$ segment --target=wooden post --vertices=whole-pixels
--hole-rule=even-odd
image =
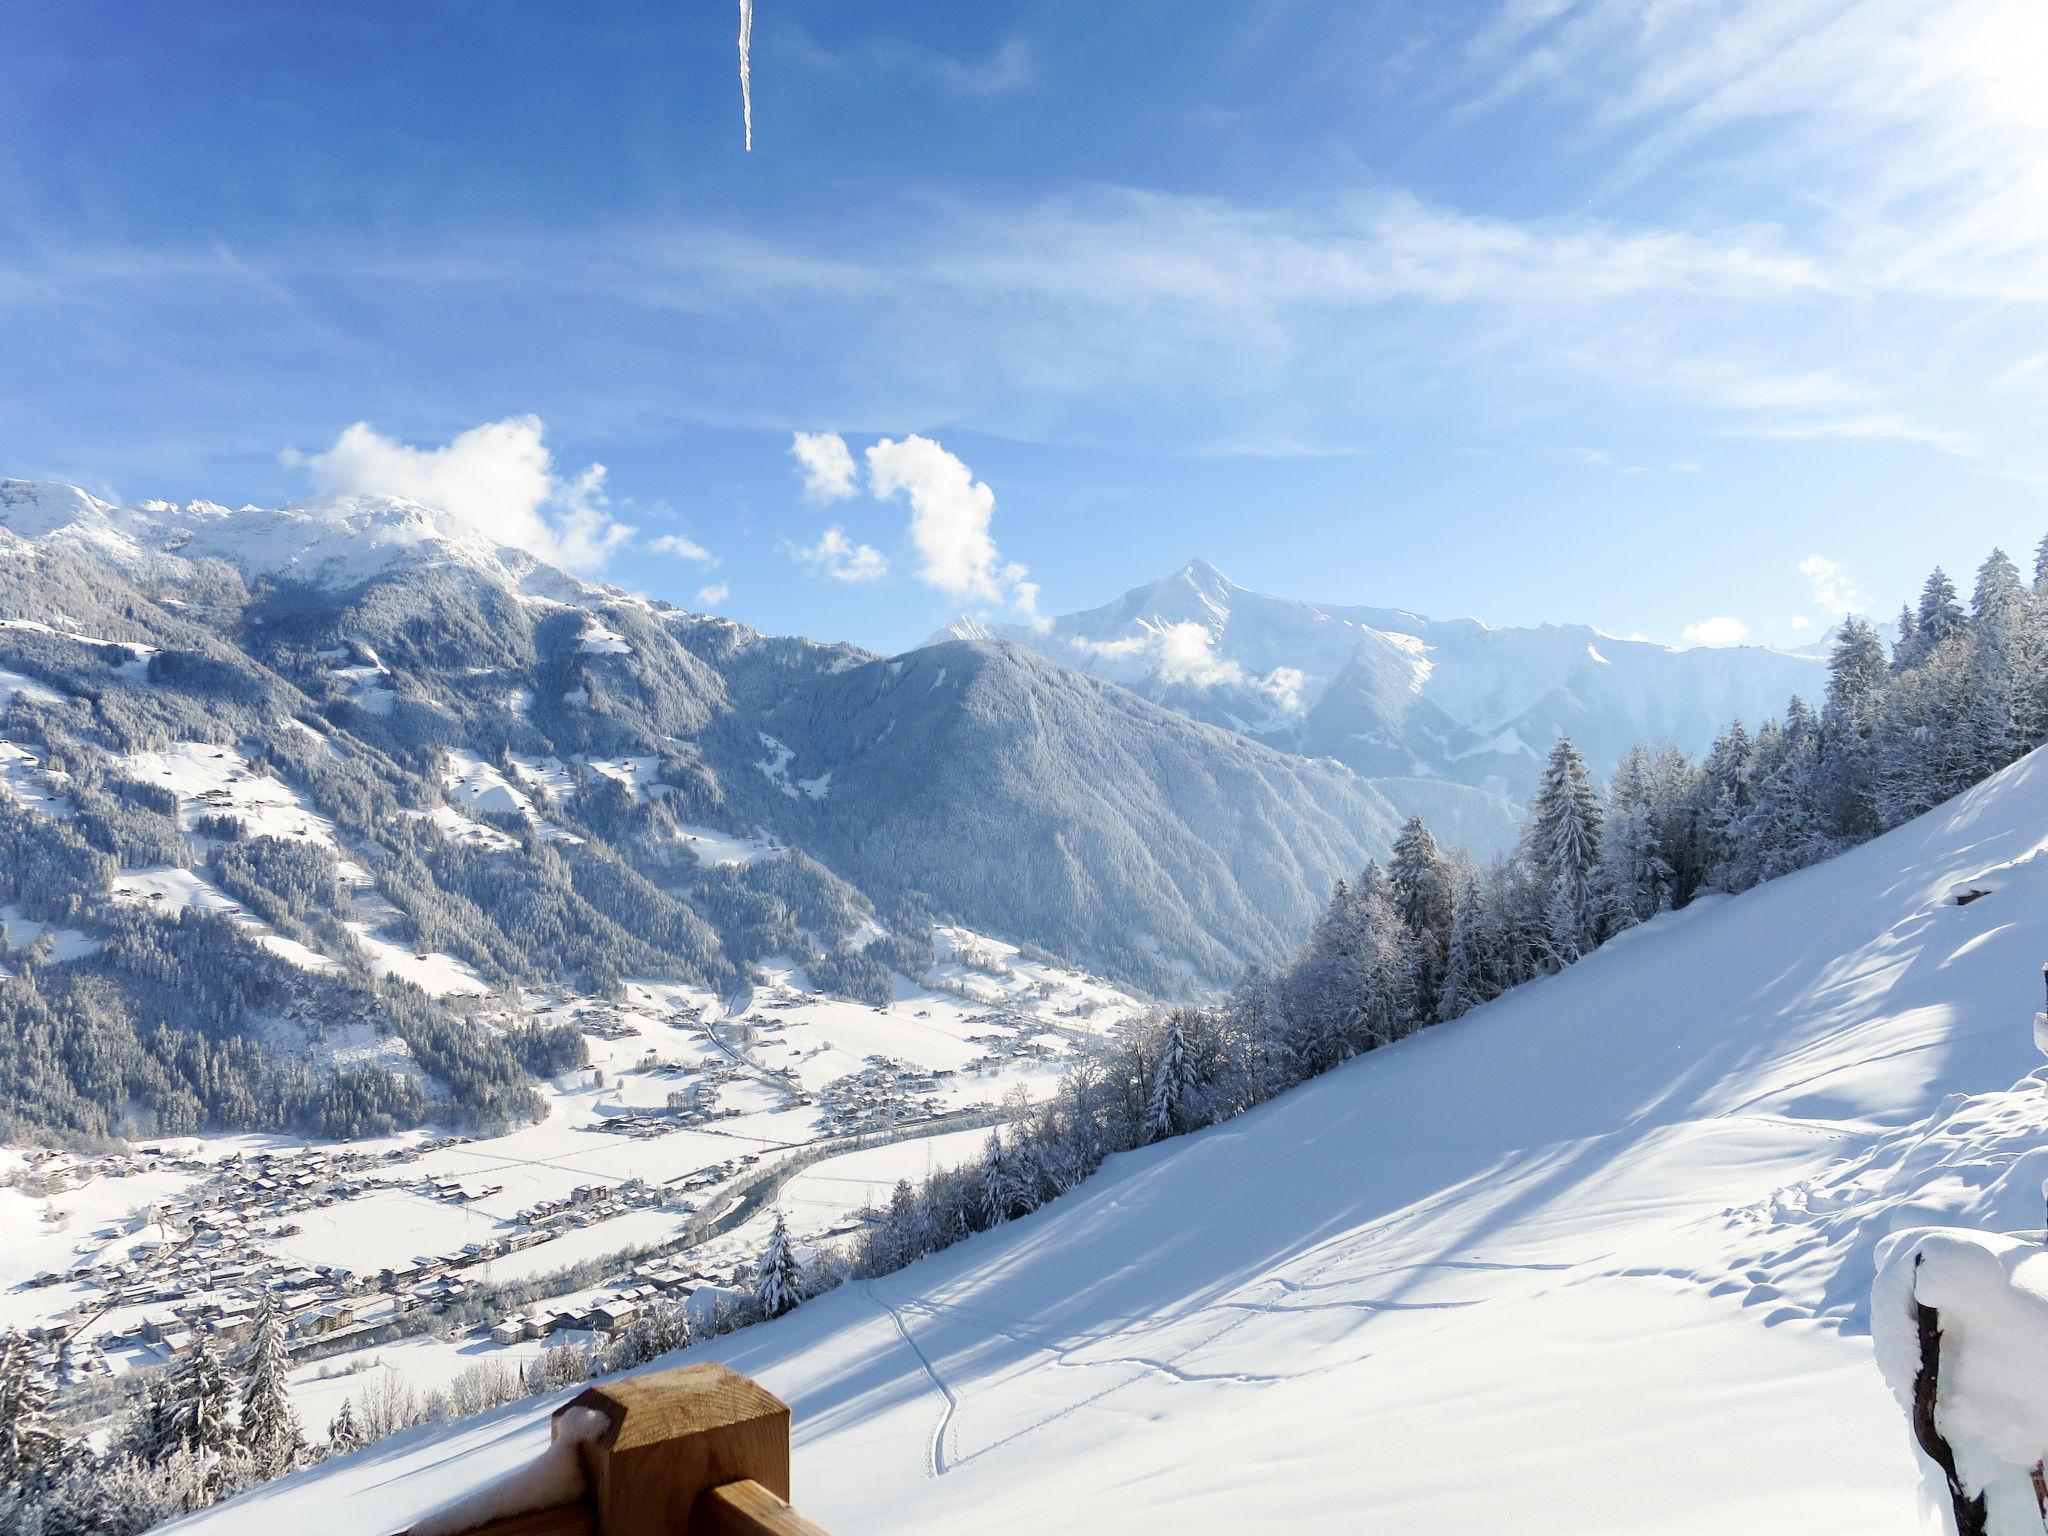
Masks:
[[[690,1528],[693,1536],[827,1536],[823,1529],[755,1482],[745,1481],[712,1488],[698,1498]]]
[[[690,1536],[700,1496],[720,1486],[751,1481],[779,1502],[789,1499],[790,1409],[759,1385],[721,1365],[708,1363],[624,1378],[585,1390],[557,1413],[584,1407],[605,1414],[610,1426],[580,1447],[599,1536]]]
[[[1942,1471],[1946,1479],[1957,1536],[1985,1536],[1987,1516],[1985,1495],[1967,1497],[1961,1483],[1954,1452],[1940,1429],[1937,1417],[1941,1332],[1938,1314],[1934,1308],[1915,1302],[1920,1359],[1914,1382],[1913,1427],[1920,1446]]]
[[[587,1389],[555,1412],[557,1420],[573,1408],[602,1414],[606,1427],[576,1444],[586,1490],[577,1502],[496,1519],[469,1529],[464,1536],[826,1536],[822,1529],[790,1508],[790,1409],[761,1386],[721,1365],[707,1363],[627,1377]]]

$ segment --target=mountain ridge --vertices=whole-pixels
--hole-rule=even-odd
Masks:
[[[1310,602],[1244,588],[1198,556],[1175,571],[1091,609],[1023,624],[957,619],[925,643],[966,635],[1007,639],[1140,693],[1170,708],[1300,755],[1335,758],[1371,781],[1394,783],[1388,795],[1405,813],[1418,808],[1400,781],[1437,780],[1436,801],[1463,801],[1483,852],[1510,840],[1551,739],[1569,733],[1602,775],[1635,743],[1665,738],[1697,757],[1731,718],[1753,723],[1779,713],[1794,694],[1817,700],[1825,686],[1824,657],[1759,647],[1677,648],[1617,637],[1582,623],[1497,628],[1471,618],[1435,620],[1408,609]]]
[[[1383,796],[1342,767],[1283,754],[1001,641],[884,659],[853,647],[770,635],[566,575],[402,500],[352,497],[274,510],[152,503],[121,509],[76,491],[0,483],[0,845],[0,906],[24,945],[57,935],[34,992],[6,995],[63,1038],[72,1095],[50,1112],[75,1133],[245,1122],[268,1101],[308,1106],[330,1129],[358,1123],[316,1080],[279,1084],[259,1048],[281,1008],[322,1030],[379,1012],[400,1021],[426,1093],[364,1114],[519,1116],[524,1082],[498,1036],[463,1022],[464,998],[547,985],[603,994],[627,974],[727,989],[779,954],[844,996],[877,997],[930,964],[935,924],[956,923],[1172,997],[1227,985],[1245,965],[1284,959],[1338,878],[1386,851],[1399,820]],[[204,1016],[250,1077],[222,1097],[155,1056],[155,1022]],[[19,1069],[0,1115],[41,1115],[27,1086],[52,1063],[0,1054],[0,1079]],[[160,996],[158,949],[183,955],[179,997]],[[118,1093],[93,1062],[129,1062],[132,1084]]]

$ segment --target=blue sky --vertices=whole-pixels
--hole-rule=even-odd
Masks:
[[[764,627],[901,648],[961,609],[1009,615],[1089,607],[1202,553],[1248,586],[1511,623],[1581,619],[1620,633],[1803,643],[1861,594],[1887,612],[1939,561],[1965,574],[1994,542],[2024,560],[2048,525],[2048,15],[2038,0],[1509,0],[1487,4],[881,3],[757,0],[752,55],[755,150],[744,152],[730,3],[243,5],[21,0],[0,44],[0,474],[67,479],[114,496],[274,501],[329,488],[431,493],[592,573]]]

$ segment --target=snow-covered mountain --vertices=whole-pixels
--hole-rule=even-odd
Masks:
[[[692,1352],[750,1373],[793,1404],[795,1501],[840,1534],[1070,1529],[1191,1533],[1326,1529],[1543,1533],[1912,1532],[1923,1528],[1909,1428],[1875,1368],[1867,1329],[1874,1246],[1891,1230],[1943,1222],[2039,1235],[2048,1081],[2031,1039],[2048,896],[2048,754],[2038,752],[1951,803],[1831,862],[1651,921],[1575,965],[1396,1046],[1371,1053],[1237,1120],[1117,1158],[1070,1195],[871,1284],[852,1285]],[[395,1531],[432,1506],[539,1453],[556,1396],[398,1438],[238,1499],[176,1527],[199,1536]]]
[[[322,1102],[318,1082],[274,1082],[262,1057],[219,1103],[194,1103],[181,1065],[123,1086],[91,1066],[96,1058],[141,1063],[154,1018],[216,1014],[228,1035],[271,1038],[284,1011],[319,1037],[394,1009],[380,990],[410,981],[428,996],[404,1022],[414,1068],[433,1039],[464,1042],[376,1121],[473,1112],[494,1120],[532,1108],[524,1076],[498,1043],[443,1013],[438,999],[525,984],[606,990],[627,974],[731,990],[769,956],[803,965],[818,984],[873,1000],[929,963],[934,923],[957,923],[1164,994],[1203,989],[1290,951],[1338,876],[1385,850],[1399,819],[1384,797],[1348,769],[1271,750],[999,641],[963,641],[896,659],[751,630],[567,575],[430,507],[386,497],[333,497],[275,509],[147,502],[120,508],[68,487],[0,480],[0,915],[12,943],[49,933],[59,961],[33,1007],[55,1006],[65,1065],[0,1056],[0,1119],[99,1135],[140,1106],[129,1127],[223,1125],[280,1113],[346,1127],[359,1105]],[[175,999],[121,967],[158,942],[184,945]],[[79,1098],[26,1103],[42,1072],[73,1073]],[[177,922],[197,908],[233,917],[213,930]]]
[[[1199,559],[1102,607],[1034,625],[958,620],[937,638],[1001,636],[1185,713],[1291,752],[1336,759],[1377,782],[1395,805],[1424,814],[1440,832],[1493,847],[1510,835],[1550,744],[1561,731],[1570,735],[1602,775],[1637,742],[1667,740],[1696,756],[1729,721],[1779,716],[1795,693],[1817,702],[1826,681],[1823,657],[1750,647],[1680,649],[1612,636],[1581,624],[1497,629],[1471,619],[1433,620],[1405,610],[1312,603],[1250,591]]]
[[[522,550],[499,545],[459,518],[416,501],[389,496],[332,495],[275,508],[153,500],[117,507],[73,486],[0,479],[0,545],[10,538],[71,550],[138,578],[175,579],[202,560],[220,560],[248,579],[268,577],[336,590],[358,586],[406,566],[459,568],[516,591],[529,583],[542,594],[570,599],[580,592],[607,590],[568,577]]]

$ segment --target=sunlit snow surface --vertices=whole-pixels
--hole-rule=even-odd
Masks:
[[[1887,1231],[1939,1222],[2035,1228],[2048,1103],[2030,1036],[2048,907],[2048,763],[2038,755],[1942,810],[1828,865],[1658,921],[1579,965],[1401,1047],[1367,1057],[1232,1124],[1119,1159],[1068,1199],[882,1281],[850,1287],[703,1351],[760,1378],[795,1407],[797,1503],[834,1532],[1374,1529],[1473,1532],[1908,1532],[1922,1527],[1907,1426],[1874,1365],[1866,1324],[1874,1245]],[[388,1444],[197,1518],[207,1532],[382,1531],[541,1447],[548,1401]],[[1962,908],[1947,893],[1995,870],[1999,889]]]

